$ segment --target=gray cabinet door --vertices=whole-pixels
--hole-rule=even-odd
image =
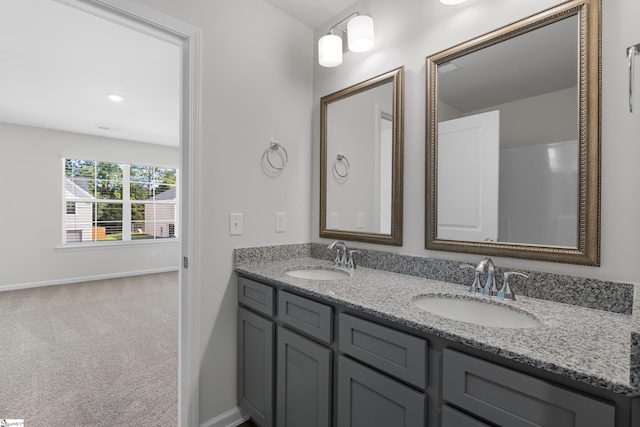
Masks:
[[[613,427],[615,423],[615,407],[611,404],[581,393],[571,391],[540,379],[446,348],[443,352],[443,399],[481,418],[501,426],[520,427]]]
[[[274,338],[275,328],[274,323],[263,317],[243,308],[238,308],[238,404],[249,413],[255,423],[262,427],[273,427],[274,387]]]
[[[365,367],[341,355],[339,359],[338,392],[338,404],[337,427],[424,427],[426,420],[426,395],[416,391],[371,369]]]
[[[331,423],[331,369],[332,351],[283,327],[278,327],[277,350],[277,401],[276,426],[281,427],[329,427]]]

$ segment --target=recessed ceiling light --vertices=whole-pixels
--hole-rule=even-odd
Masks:
[[[124,100],[125,99],[121,96],[117,94],[111,93],[113,94],[109,94],[108,97],[111,101],[118,102],[120,102]]]
[[[439,0],[442,4],[449,5],[454,5],[462,3],[466,1],[467,0]]]

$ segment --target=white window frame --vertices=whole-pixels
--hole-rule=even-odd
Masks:
[[[156,200],[152,202],[143,200],[132,200],[130,196],[130,167],[132,163],[128,163],[106,160],[89,159],[71,156],[62,158],[62,207],[61,248],[88,247],[98,247],[118,245],[143,244],[162,244],[179,242],[179,227],[180,197],[179,193],[180,185],[180,173],[177,167],[158,164],[151,165],[144,162],[134,162],[133,165],[138,165],[164,169],[175,169],[176,179],[175,189],[176,193],[176,199],[171,201]],[[122,200],[112,199],[102,199],[94,198],[89,201],[85,198],[70,198],[66,196],[66,172],[65,167],[67,159],[118,164],[122,167]],[[91,203],[122,204],[122,240],[103,241],[91,239],[78,242],[67,242],[67,203],[76,203],[76,213],[77,211],[77,203]],[[133,222],[131,214],[132,204],[147,204],[154,203],[153,229],[157,227],[156,220],[157,206],[170,205],[174,207],[175,217],[173,238],[156,237],[143,239],[132,239],[131,232]],[[92,215],[91,226],[95,225],[95,219]]]

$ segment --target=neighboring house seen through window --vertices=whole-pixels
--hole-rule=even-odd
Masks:
[[[64,159],[64,203],[66,204],[65,227],[65,243],[88,242],[121,241],[175,238],[177,227],[177,198],[178,170],[148,165],[134,165],[88,160]]]

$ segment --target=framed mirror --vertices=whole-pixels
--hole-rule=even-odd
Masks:
[[[404,67],[396,69],[321,98],[320,147],[320,237],[326,238],[402,246],[403,131],[403,111]]]
[[[600,261],[600,113],[601,99],[600,60],[600,0],[571,0],[527,18],[441,52],[427,58],[426,218],[426,249],[461,252],[598,266]]]

